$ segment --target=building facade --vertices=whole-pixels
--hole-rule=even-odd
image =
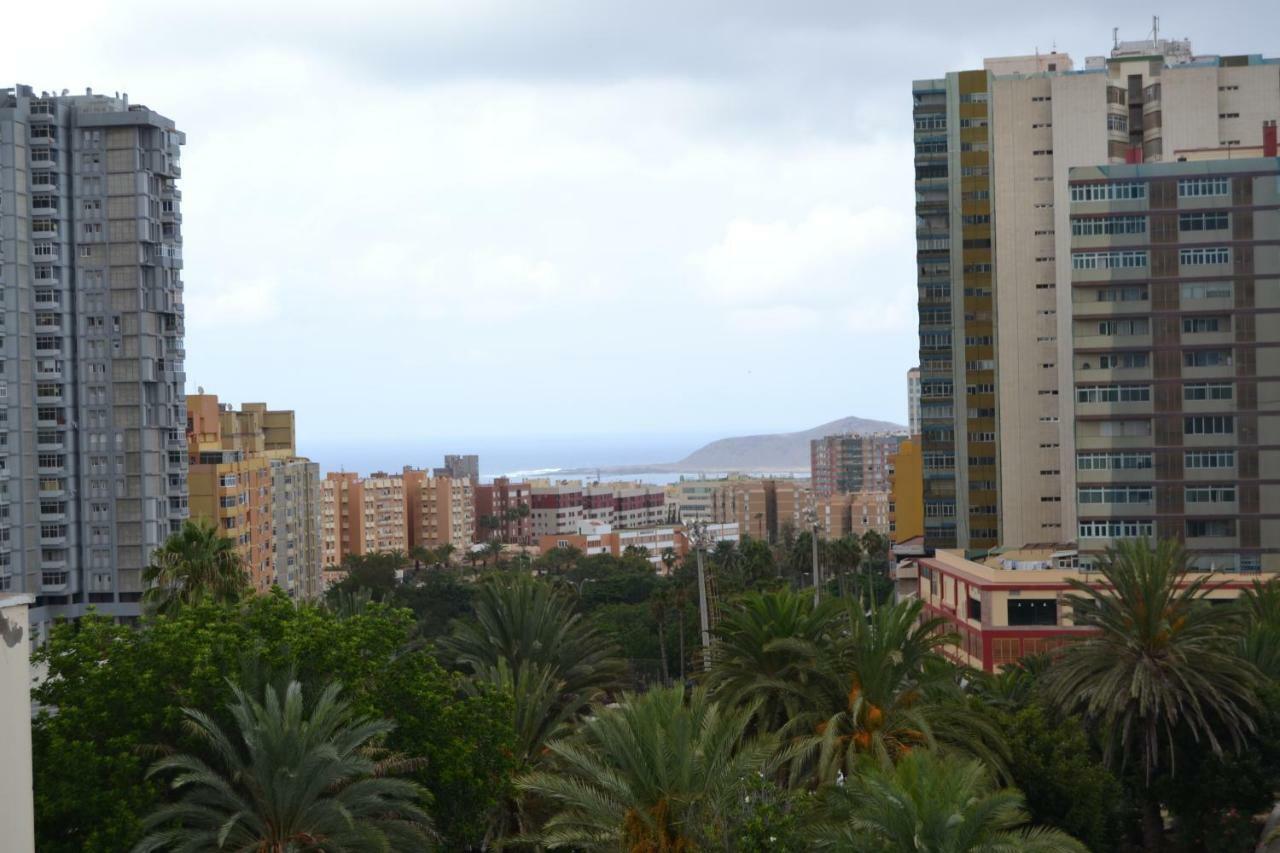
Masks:
[[[909,433],[913,436],[918,435],[920,430],[920,367],[913,367],[908,372],[907,376],[908,398],[908,413]]]
[[[530,491],[530,516],[532,533],[536,537],[575,532],[582,521],[597,522],[621,529],[661,524],[667,521],[666,492],[663,487],[641,483],[619,482],[604,482],[584,484],[578,480],[533,484]]]
[[[1261,145],[1263,123],[1280,115],[1280,62],[1255,56],[1195,56],[1186,41],[1119,42],[1109,57],[1090,57],[1079,71],[1067,55],[1056,53],[986,60],[985,68],[914,83],[922,440],[926,539],[932,547],[989,548],[1000,542],[1013,544],[1070,540],[1076,530],[1072,370],[1072,241],[1068,176],[1071,167],[1172,161],[1180,149],[1215,149],[1225,157],[1235,148]]]
[[[889,535],[892,542],[900,543],[924,536],[923,489],[923,472],[921,461],[919,436],[913,436],[901,444],[898,450],[889,460],[890,471]]]
[[[471,548],[475,540],[476,527],[474,487],[471,479],[437,476],[423,480],[418,499],[407,503],[410,512],[417,512],[420,518],[422,545],[428,548],[450,545],[461,555]]]
[[[263,593],[275,584],[295,598],[312,598],[320,592],[320,532],[319,473],[317,464],[296,456],[294,412],[269,410],[264,403],[245,403],[239,411],[220,403],[216,395],[189,395],[187,425],[189,508],[191,518],[212,521],[226,537],[235,541],[253,588]]]
[[[475,484],[475,507],[476,529],[474,538],[476,542],[486,541],[496,535],[503,544],[515,544],[528,545],[533,543],[531,486],[528,482],[512,481],[506,477],[496,477],[491,484]]]
[[[1073,625],[1067,596],[1074,591],[1068,580],[1095,582],[1098,575],[1075,568],[1075,551],[1054,552],[1044,549],[1030,552],[1012,552],[978,562],[964,558],[959,552],[946,550],[900,562],[894,570],[900,584],[913,584],[928,616],[941,618],[960,636],[960,643],[947,651],[961,663],[991,672],[1028,655],[1041,654],[1087,634],[1088,630]],[[1208,579],[1210,601],[1231,601],[1248,589],[1252,580],[1233,574],[1196,574],[1191,577]]]
[[[1228,571],[1280,571],[1280,411],[1273,404],[1280,399],[1280,168],[1272,124],[1263,157],[1078,168],[1070,170],[1071,280],[1075,495],[1078,545],[1082,555],[1097,554],[1118,539],[1139,536],[1183,541],[1197,567]]]
[[[139,615],[143,572],[153,552],[187,517],[183,325],[179,148],[186,140],[169,119],[120,97],[42,94],[20,85],[0,93],[0,593],[29,593],[36,599],[29,618],[39,629],[55,618],[76,618],[91,605],[103,614],[127,618]]]
[[[437,477],[448,477],[454,479],[467,479],[473,483],[478,483],[480,474],[479,469],[479,455],[471,454],[458,455],[454,454],[445,454],[443,466],[435,469],[432,474]]]
[[[908,436],[898,434],[880,434],[858,435],[830,435],[811,441],[811,478],[813,493],[819,497],[863,491],[888,491],[888,459]]]
[[[330,573],[338,569],[347,555],[364,553],[363,522],[362,507],[363,503],[362,482],[356,472],[328,472],[320,487],[321,515],[321,557],[325,572]]]
[[[16,853],[31,853],[35,851],[31,687],[33,680],[29,659],[31,648],[28,608],[35,598],[31,595],[0,593],[0,766],[5,769],[0,775],[0,825],[3,829],[6,850]]]
[[[310,600],[318,598],[323,593],[320,534],[321,514],[319,464],[304,458],[291,456],[283,458],[274,457],[270,460],[272,479],[271,505],[273,518],[272,543],[275,583],[295,598]]]

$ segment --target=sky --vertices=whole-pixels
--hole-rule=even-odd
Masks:
[[[1078,63],[1109,48],[1113,26],[1123,38],[1144,39],[1159,12],[1163,36],[1190,37],[1199,53],[1278,53],[1279,7],[1259,2],[1172,2],[1150,10],[1126,3],[855,3],[848,0],[644,0],[270,2],[243,0],[200,3],[68,2],[52,14],[42,3],[9,3],[4,28],[50,36],[4,39],[0,80],[53,90],[122,92],[173,119],[187,135],[182,176],[188,392],[200,386],[232,403],[257,400],[297,411],[300,445],[472,437],[480,443],[586,436],[710,436],[804,429],[848,414],[906,423],[906,372],[916,361],[910,81],[980,65],[983,57],[1063,49]]]

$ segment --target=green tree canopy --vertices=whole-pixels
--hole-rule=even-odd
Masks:
[[[304,701],[302,685],[293,680],[282,691],[269,686],[261,703],[233,683],[229,709],[235,728],[229,731],[200,710],[183,709],[202,754],[175,754],[157,761],[147,775],[169,776],[177,801],[160,806],[143,821],[149,834],[134,847],[134,852],[222,850],[324,850],[342,853],[372,850],[420,852],[436,839],[429,815],[420,806],[426,792],[408,780],[390,776],[369,757],[368,748],[395,728],[388,720],[356,719],[336,683],[328,685],[311,704]]]

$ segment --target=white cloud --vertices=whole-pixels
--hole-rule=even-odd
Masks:
[[[207,330],[213,333],[225,334],[243,326],[256,326],[276,320],[281,313],[278,281],[272,277],[222,283],[204,281],[204,286],[186,289],[184,300],[188,328],[194,330]]]
[[[722,240],[696,261],[704,274],[707,295],[717,303],[727,305],[768,305],[782,298],[839,299],[858,293],[866,272],[877,269],[876,261],[889,248],[910,244],[911,232],[900,211],[883,207],[854,211],[842,206],[822,206],[812,209],[801,221],[759,221],[736,219],[729,224]]]

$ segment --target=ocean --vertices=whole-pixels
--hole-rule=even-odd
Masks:
[[[366,476],[375,471],[399,472],[406,465],[424,469],[439,466],[445,453],[477,453],[480,458],[482,481],[505,475],[518,479],[539,477],[596,480],[596,470],[620,466],[640,466],[621,475],[600,471],[600,478],[638,480],[658,484],[677,482],[683,474],[675,470],[642,470],[644,465],[675,462],[718,436],[701,434],[560,436],[534,440],[493,437],[464,439],[425,438],[420,441],[353,440],[309,441],[302,435],[299,439],[299,453],[319,463],[323,471],[354,471]],[[715,476],[711,474],[684,473],[686,477]],[[806,477],[809,472],[795,472]]]

